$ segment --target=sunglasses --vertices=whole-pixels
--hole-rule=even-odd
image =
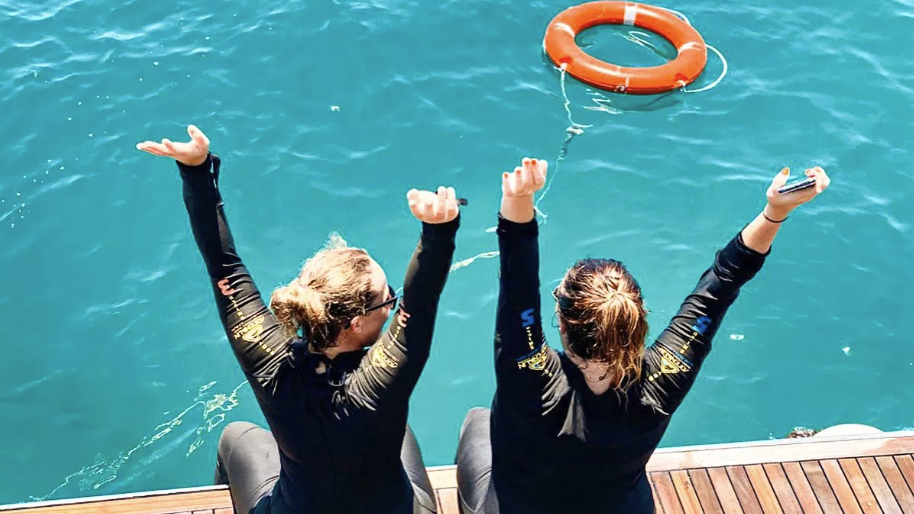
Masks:
[[[389,306],[391,307],[391,309],[395,308],[398,302],[398,298],[395,291],[392,286],[388,285],[388,290],[389,298],[383,302],[374,306],[372,306],[366,309],[366,313]]]
[[[571,306],[571,301],[566,297],[559,294],[559,290],[562,284],[560,284],[554,288],[552,292],[552,295],[558,306],[560,310],[564,311],[566,309]]]

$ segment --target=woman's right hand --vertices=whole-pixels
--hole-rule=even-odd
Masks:
[[[513,173],[504,172],[502,178],[502,188],[504,197],[514,197],[512,198],[531,196],[538,191],[544,186],[548,166],[547,161],[527,158],[524,158],[521,167],[516,167]]]
[[[767,201],[766,212],[768,216],[778,219],[786,218],[789,213],[798,206],[808,202],[823,192],[829,185],[830,179],[821,167],[810,168],[805,171],[806,176],[815,179],[815,185],[805,189],[782,194],[777,190],[784,186],[790,178],[789,168],[784,167],[773,180],[767,191]]]
[[[547,161],[527,158],[523,158],[521,167],[516,167],[513,173],[502,173],[502,189],[503,193],[500,212],[501,216],[510,221],[517,223],[525,223],[534,219],[535,210],[533,194],[544,187],[548,165]]]

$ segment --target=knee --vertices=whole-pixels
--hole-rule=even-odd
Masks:
[[[410,440],[415,440],[415,436],[409,424],[407,423],[404,435],[405,439]]]
[[[464,422],[464,426],[471,424],[481,422],[488,422],[491,416],[491,410],[486,407],[472,407],[468,412]]]
[[[477,418],[481,417],[486,418],[490,417],[491,413],[490,408],[486,407],[473,407],[468,411],[467,418]]]
[[[484,424],[488,424],[491,417],[491,412],[489,408],[483,407],[473,407],[468,411],[460,431],[460,437],[462,438],[464,433],[469,427],[484,423]]]
[[[224,460],[227,459],[232,450],[243,436],[250,431],[259,429],[258,425],[249,422],[239,421],[228,424],[224,429],[220,437],[218,445],[218,456]]]

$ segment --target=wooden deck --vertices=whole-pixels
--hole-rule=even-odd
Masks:
[[[914,514],[914,431],[852,437],[798,439],[663,449],[657,451],[647,466],[658,514],[752,514],[837,513],[860,514],[882,513]],[[25,514],[233,514],[231,500],[225,487],[205,487],[193,489],[0,506],[0,512]],[[437,494],[440,514],[458,514],[454,466],[430,468],[430,475]]]

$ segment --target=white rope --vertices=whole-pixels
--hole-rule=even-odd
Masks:
[[[559,170],[559,164],[564,158],[567,152],[569,143],[574,137],[584,133],[583,129],[592,127],[594,125],[587,125],[579,124],[573,121],[570,109],[570,100],[567,94],[566,87],[567,63],[563,63],[560,68],[561,72],[560,84],[564,101],[564,105],[570,125],[566,129],[566,136],[555,162],[554,170],[550,174],[546,186],[534,205],[535,212],[541,216],[545,222],[548,217],[546,213],[539,209],[540,202],[545,198],[554,182]]]
[[[684,88],[686,87],[681,88],[682,91],[688,93],[697,93],[707,91],[717,86],[723,79],[726,75],[728,71],[728,65],[727,61],[721,52],[714,47],[710,45],[705,45],[710,49],[716,53],[721,60],[723,67],[723,69],[720,75],[715,81],[708,85],[699,89],[693,90],[688,90]]]
[[[663,7],[662,8],[676,15],[685,21],[687,24],[692,25],[689,19],[682,13],[678,11],[669,8]]]
[[[573,121],[570,109],[570,100],[567,94],[566,87],[567,63],[562,63],[561,68],[560,66],[561,71],[560,84],[564,102],[564,107],[566,111],[568,120],[570,125],[565,131],[578,135],[583,133],[583,129],[592,127],[592,125],[584,125],[578,124]]]
[[[706,47],[714,51],[721,60],[723,67],[721,74],[714,82],[706,86],[696,90],[688,90],[684,87],[681,88],[682,91],[688,93],[695,93],[707,91],[714,88],[721,82],[728,72],[728,63],[727,61],[721,52],[711,45],[706,45]],[[689,19],[682,13],[673,9],[663,7],[663,8],[684,20],[687,24],[692,25]]]

